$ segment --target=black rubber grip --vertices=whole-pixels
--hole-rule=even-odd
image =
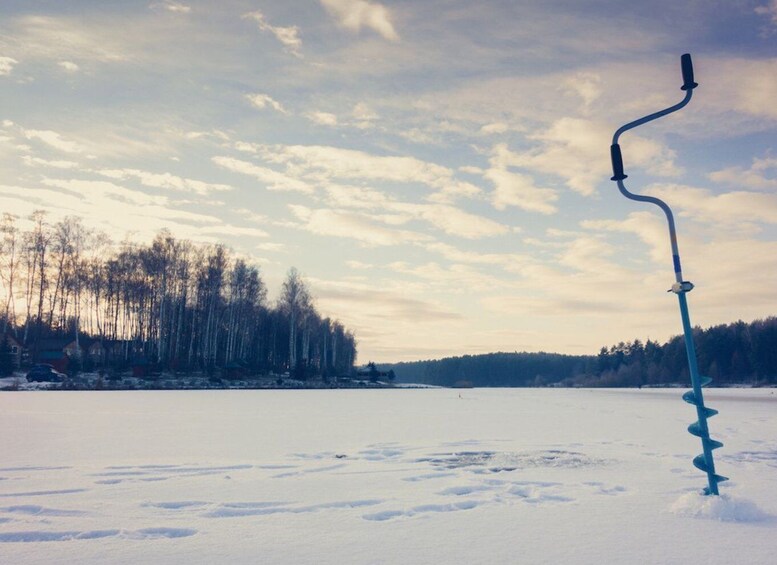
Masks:
[[[623,170],[623,162],[621,150],[619,144],[615,144],[610,147],[613,175],[610,180],[616,181],[625,179],[627,176]]]
[[[699,85],[694,80],[694,74],[691,55],[687,53],[681,56],[681,66],[684,83],[680,90],[692,90]]]

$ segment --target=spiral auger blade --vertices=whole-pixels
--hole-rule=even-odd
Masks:
[[[697,398],[694,390],[688,390],[682,397],[684,401],[695,406],[699,419],[688,427],[688,432],[702,440],[703,453],[693,458],[693,465],[708,475],[709,486],[704,489],[704,494],[718,494],[717,485],[721,482],[728,480],[728,478],[715,473],[714,465],[712,457],[712,451],[723,446],[722,442],[710,438],[706,419],[719,414],[717,410],[705,406],[702,397]],[[713,380],[708,377],[701,377],[700,386],[706,386]]]

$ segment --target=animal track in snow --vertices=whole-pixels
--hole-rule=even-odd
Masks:
[[[337,501],[301,506],[292,506],[288,503],[267,502],[251,503],[223,503],[201,515],[210,518],[229,518],[255,516],[261,516],[284,513],[289,514],[299,514],[317,512],[324,510],[341,509],[348,509],[381,504],[384,500],[365,499],[367,500]]]
[[[430,513],[450,512],[474,509],[484,503],[480,501],[469,500],[460,502],[445,504],[428,504],[416,506],[407,510],[387,510],[363,515],[362,518],[371,521],[384,521],[404,517],[413,517],[419,515]]]
[[[77,531],[28,531],[0,533],[0,543],[28,542],[49,542],[79,540],[89,540],[113,537],[135,540],[188,537],[197,534],[196,529],[159,527],[157,528],[146,528],[132,531],[116,529]]]
[[[402,481],[413,482],[424,481],[428,480],[437,479],[445,477],[455,476],[457,473],[449,472],[437,472],[435,473],[429,473],[408,477],[403,478]]]
[[[6,493],[0,494],[0,497],[18,497],[41,496],[45,496],[65,494],[71,494],[76,493],[85,492],[89,489],[79,488],[74,489],[68,489],[54,490],[38,491],[14,493]]]
[[[0,512],[12,514],[18,514],[34,516],[81,516],[87,513],[86,512],[75,510],[65,510],[45,507],[37,505],[17,505],[1,508],[0,507]]]

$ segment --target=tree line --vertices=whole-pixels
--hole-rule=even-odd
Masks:
[[[333,375],[350,373],[357,355],[355,335],[339,322],[318,314],[307,283],[294,267],[289,270],[277,301],[270,304],[261,271],[221,244],[196,244],[163,230],[148,245],[125,242],[114,246],[106,234],[85,227],[81,218],[70,216],[52,224],[44,211],[36,211],[29,217],[30,229],[20,230],[17,217],[4,212],[0,225],[0,336],[11,334],[34,354],[42,339],[56,337],[116,344],[123,348],[117,362],[128,364],[139,355],[163,369],[212,372],[217,368],[235,366],[259,372],[291,372],[301,378],[314,374]]]
[[[497,353],[457,357],[380,366],[382,370],[394,370],[398,382],[413,382],[442,386],[467,385],[487,387],[560,386],[626,387],[689,384],[687,356],[683,336],[675,336],[663,344],[648,339],[644,344],[640,339],[601,348],[597,355],[565,355],[550,353]],[[753,385],[777,384],[777,318],[771,317],[749,323],[741,321],[693,330],[700,373],[714,379],[716,385],[746,384]]]

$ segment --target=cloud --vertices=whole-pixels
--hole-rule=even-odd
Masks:
[[[281,113],[285,114],[289,113],[282,105],[267,94],[257,93],[255,94],[249,94],[245,96],[251,103],[251,104],[257,108],[262,109],[269,107]]]
[[[505,234],[511,232],[508,227],[485,217],[469,213],[454,207],[446,205],[410,205],[396,204],[388,208],[401,212],[409,212],[426,221],[447,234],[462,237],[468,239],[477,239]]]
[[[15,65],[18,64],[18,61],[10,57],[0,56],[0,76],[5,76],[10,75]]]
[[[580,97],[583,103],[583,111],[588,110],[593,103],[602,95],[601,78],[599,74],[595,73],[580,72],[568,78],[564,82],[564,86],[568,88],[570,92],[575,94]]]
[[[737,191],[714,195],[710,190],[677,184],[657,184],[649,186],[647,192],[664,200],[673,208],[680,210],[680,215],[718,227],[722,225],[733,227],[756,223],[777,224],[777,194],[755,192]]]
[[[768,4],[759,6],[754,9],[755,13],[769,18],[771,24],[777,26],[777,0],[770,0]]]
[[[480,133],[486,135],[495,134],[499,134],[507,132],[510,128],[507,124],[500,122],[493,122],[485,125],[480,128]]]
[[[240,144],[243,151],[257,154],[274,167],[285,166],[285,172],[226,157],[217,157],[213,159],[216,164],[234,171],[253,176],[270,184],[272,190],[290,190],[294,187],[303,192],[312,193],[317,189],[331,207],[371,211],[372,220],[391,226],[401,225],[413,220],[423,221],[447,234],[470,239],[489,237],[510,233],[510,228],[491,219],[464,211],[451,205],[446,199],[451,195],[472,195],[480,192],[477,186],[454,179],[454,170],[408,157],[375,156],[360,151],[324,146],[275,146]],[[343,181],[364,183],[381,182],[396,184],[424,184],[440,191],[427,197],[432,203],[414,203],[397,200],[376,189],[344,183]],[[434,197],[440,194],[446,197],[439,201]]]
[[[308,119],[320,125],[333,126],[337,125],[338,121],[337,116],[331,113],[324,112],[318,111],[312,111],[305,115]]]
[[[160,10],[164,10],[170,12],[176,13],[187,14],[191,12],[191,7],[187,5],[173,1],[169,0],[167,1],[158,3],[150,4],[152,9]]]
[[[33,15],[14,19],[13,43],[20,52],[32,57],[41,57],[61,61],[82,60],[86,59],[103,62],[115,62],[128,60],[138,44],[138,36],[132,37],[131,42],[127,37],[126,32],[134,33],[128,24],[121,28],[111,25],[95,25],[83,17],[55,17]],[[1,46],[4,38],[0,38]]]
[[[268,23],[263,13],[259,11],[243,14],[242,18],[254,20],[257,24],[260,30],[269,32],[274,35],[279,42],[284,46],[284,50],[297,57],[301,57],[300,50],[302,46],[302,41],[299,37],[299,28],[296,26],[285,27],[277,26],[273,26]]]
[[[73,73],[77,72],[81,69],[77,64],[70,61],[62,61],[58,63],[58,66],[67,72]]]
[[[267,162],[285,165],[290,170],[297,171],[308,180],[327,181],[334,179],[424,184],[449,197],[471,197],[480,193],[480,189],[470,183],[458,180],[451,169],[411,157],[397,156],[377,156],[362,151],[325,146],[281,145],[259,145],[253,147]]]
[[[399,37],[391,21],[391,16],[389,10],[381,4],[360,0],[320,0],[327,11],[336,18],[341,26],[357,33],[364,27],[372,29],[387,40],[398,41]]]
[[[264,238],[269,237],[269,234],[265,231],[258,228],[250,227],[244,227],[224,224],[222,225],[205,227],[200,230],[201,234],[225,235],[230,236],[240,236],[241,238],[252,237]]]
[[[429,251],[438,253],[447,259],[456,263],[487,265],[499,266],[508,271],[516,271],[520,266],[524,266],[530,263],[534,263],[533,259],[526,255],[507,253],[482,253],[478,252],[464,251],[446,243],[438,242],[423,244],[423,247]]]
[[[388,264],[388,268],[397,273],[414,277],[424,282],[427,290],[435,290],[439,292],[448,292],[454,295],[468,293],[475,289],[482,293],[495,289],[504,287],[508,284],[498,278],[485,274],[468,265],[454,264],[449,267],[444,267],[434,262],[418,265],[412,265],[403,261]]]
[[[293,191],[311,194],[315,189],[310,185],[303,181],[265,167],[261,167],[248,162],[229,157],[217,156],[211,159],[217,165],[231,171],[251,176],[263,182],[268,190],[287,191]]]
[[[516,161],[521,162],[523,160],[515,158],[516,154],[511,153],[503,143],[494,147],[490,161],[491,167],[483,173],[484,178],[492,182],[494,189],[491,195],[492,205],[501,211],[508,206],[514,206],[524,210],[546,214],[556,213],[557,208],[552,204],[559,198],[555,190],[535,186],[533,178],[526,174],[509,171],[508,167]]]
[[[668,264],[670,257],[670,249],[668,229],[663,215],[657,208],[655,212],[642,211],[630,213],[626,220],[585,220],[580,223],[583,228],[593,230],[635,234],[643,242],[649,246],[652,259],[656,262],[664,262]]]
[[[59,133],[49,130],[23,130],[23,134],[27,139],[40,141],[60,151],[73,154],[84,153],[84,148],[76,142],[65,140]]]
[[[406,243],[420,242],[428,239],[428,237],[414,232],[392,229],[382,226],[371,217],[363,215],[329,209],[314,209],[297,205],[289,205],[290,210],[300,223],[299,227],[314,234],[353,239],[368,247],[400,245]]]
[[[270,242],[266,242],[264,243],[260,243],[255,246],[256,249],[264,251],[277,252],[281,252],[286,251],[287,247],[284,243]]]
[[[190,192],[201,195],[205,195],[214,192],[220,192],[232,190],[231,186],[223,184],[217,184],[207,183],[202,181],[180,177],[169,173],[155,173],[134,169],[105,169],[93,171],[98,174],[106,177],[121,180],[132,178],[139,180],[145,186],[166,189],[183,192]]]
[[[538,212],[546,215],[555,213],[558,209],[552,203],[559,199],[555,190],[535,186],[534,181],[529,175],[513,172],[498,168],[490,168],[484,173],[484,177],[492,182],[494,187],[491,197],[492,205],[499,210],[503,210],[509,206],[514,206],[530,212]]]
[[[757,190],[777,190],[777,158],[754,158],[751,167],[747,169],[737,166],[727,168],[708,174],[709,178],[715,182],[722,183],[734,186],[743,186]]]
[[[447,234],[468,239],[477,239],[505,234],[511,231],[508,227],[488,218],[467,212],[447,204],[408,203],[396,200],[379,191],[373,189],[328,183],[324,187],[329,203],[340,208],[348,208],[374,211],[371,217],[389,225],[402,225],[414,220],[424,221]]]
[[[22,162],[28,166],[36,166],[51,167],[61,169],[74,169],[79,167],[79,163],[73,161],[61,160],[46,160],[41,158],[24,155],[26,156],[22,156]]]
[[[698,102],[694,101],[701,109],[697,119],[702,135],[707,136],[709,131],[728,136],[744,132],[760,131],[773,126],[777,117],[777,105],[773,104],[777,96],[777,58],[754,58],[723,57],[706,61],[707,80],[714,88],[701,90],[698,96]],[[705,76],[697,74],[697,80],[702,81]],[[700,82],[702,89],[706,83]]]
[[[354,126],[360,129],[368,129],[374,126],[374,122],[379,119],[379,115],[367,104],[363,102],[358,102],[353,108],[351,113],[354,120]]]

